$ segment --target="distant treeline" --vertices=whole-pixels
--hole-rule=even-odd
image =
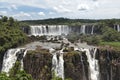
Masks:
[[[108,23],[119,24],[120,23],[120,19],[98,19],[100,20],[92,19],[75,19],[61,18],[50,18],[50,19],[36,20],[30,20],[20,21],[23,22],[27,23],[31,25],[42,24],[53,24],[51,25],[56,24],[60,24],[73,25],[78,25],[83,23],[87,23],[85,24],[90,23]]]

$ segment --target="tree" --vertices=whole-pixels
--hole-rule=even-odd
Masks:
[[[14,19],[11,17],[9,17],[9,26],[12,26],[14,22]]]
[[[3,22],[7,22],[8,18],[7,16],[2,16],[2,20]]]
[[[120,41],[120,33],[114,30],[113,29],[106,26],[103,30],[103,40],[106,41]]]

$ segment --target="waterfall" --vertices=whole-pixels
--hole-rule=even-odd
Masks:
[[[16,49],[9,49],[5,54],[3,59],[2,72],[6,72],[8,74],[10,69],[12,68],[19,57],[22,58],[21,53],[24,57],[26,53],[26,50],[23,54],[22,51],[24,49],[18,49],[20,48]],[[23,62],[22,61],[24,60],[21,60],[21,64],[22,64],[21,68],[23,68]]]
[[[93,24],[91,34],[94,34],[94,26]]]
[[[118,24],[119,25],[114,25],[114,30],[118,31],[119,33],[120,31],[120,25]]]
[[[44,35],[59,35],[63,34],[67,35],[69,32],[69,27],[66,25],[39,25],[37,26],[30,26],[31,30],[30,32],[31,34],[30,35],[38,36],[37,35],[39,36]]]
[[[81,28],[81,33],[85,34],[86,25],[82,25]]]
[[[64,80],[64,62],[63,57],[63,53],[60,53],[58,66],[58,75],[61,79],[62,77],[62,80]]]
[[[23,55],[23,57],[21,61],[21,69],[22,71],[24,67],[23,60],[23,59],[26,55],[27,51],[26,49]]]
[[[53,53],[52,64],[52,70],[55,76],[61,78],[63,79],[61,80],[64,80],[64,66],[63,53],[62,54],[59,50],[59,54],[58,52],[59,56],[58,60],[57,58],[57,53]]]
[[[58,62],[56,53],[53,54],[52,63],[52,71],[53,71],[55,76],[58,76],[57,70],[58,68]]]
[[[116,30],[116,25],[114,25],[114,30]]]
[[[120,32],[120,26],[118,24],[117,27],[117,31]]]
[[[82,57],[82,55],[80,55],[81,60],[82,64],[83,74],[83,80],[87,80],[86,77],[85,69]]]
[[[52,36],[62,35],[62,34],[66,35],[72,32],[75,33],[89,34],[93,34],[96,32],[94,30],[95,26],[94,25],[90,26],[91,25],[84,25],[86,24],[79,26],[75,26],[61,25],[36,25],[30,26],[30,34],[28,35],[32,36],[30,35],[39,36],[45,35],[49,36],[54,35]],[[119,32],[120,30],[119,28],[120,28],[119,26],[118,28]]]
[[[90,80],[99,80],[99,69],[98,60],[95,59],[95,57],[97,49],[96,48],[92,54],[93,54],[92,56],[89,49],[84,49],[85,52],[86,50],[86,55],[88,60],[89,66],[89,76]]]

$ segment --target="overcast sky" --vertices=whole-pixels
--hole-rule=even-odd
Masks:
[[[107,19],[116,18],[120,18],[120,0],[0,0],[0,15],[11,16],[19,20],[40,19],[52,18],[61,17],[77,19]]]

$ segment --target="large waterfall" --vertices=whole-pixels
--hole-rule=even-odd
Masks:
[[[62,54],[59,50],[58,53],[54,53],[53,55],[52,62],[52,71],[54,74],[54,76],[61,78],[63,79],[61,80],[64,80],[64,66],[63,53]],[[57,55],[59,55],[59,58],[57,58]]]
[[[45,35],[57,35],[66,34],[64,35],[68,34],[69,30],[69,27],[66,25],[46,25],[48,26],[44,25],[40,25],[38,26],[31,26],[30,36],[31,35],[36,35],[34,36],[40,35],[38,36]]]
[[[81,33],[85,34],[86,26],[87,25],[82,25],[80,31],[81,29]]]
[[[66,35],[72,32],[73,33],[88,34],[94,34],[94,25],[92,26],[93,25],[88,25],[74,26],[60,25],[33,25],[35,26],[30,26],[30,34],[29,35],[39,36],[46,35],[50,35],[48,36],[52,35],[56,35],[54,36],[58,35],[62,35],[62,34]]]
[[[89,66],[89,80],[99,80],[99,69],[98,60],[95,58],[97,49],[94,49],[93,53],[92,51],[88,49],[84,49],[83,51],[86,51],[86,55],[88,60]]]
[[[9,71],[14,65],[17,60],[20,60],[21,62],[21,69],[23,66],[23,61],[22,63],[23,59],[24,55],[25,57],[26,51],[27,50],[21,49],[17,48],[19,49],[10,49],[6,52],[4,56],[2,68],[2,72],[10,73],[9,72]]]

